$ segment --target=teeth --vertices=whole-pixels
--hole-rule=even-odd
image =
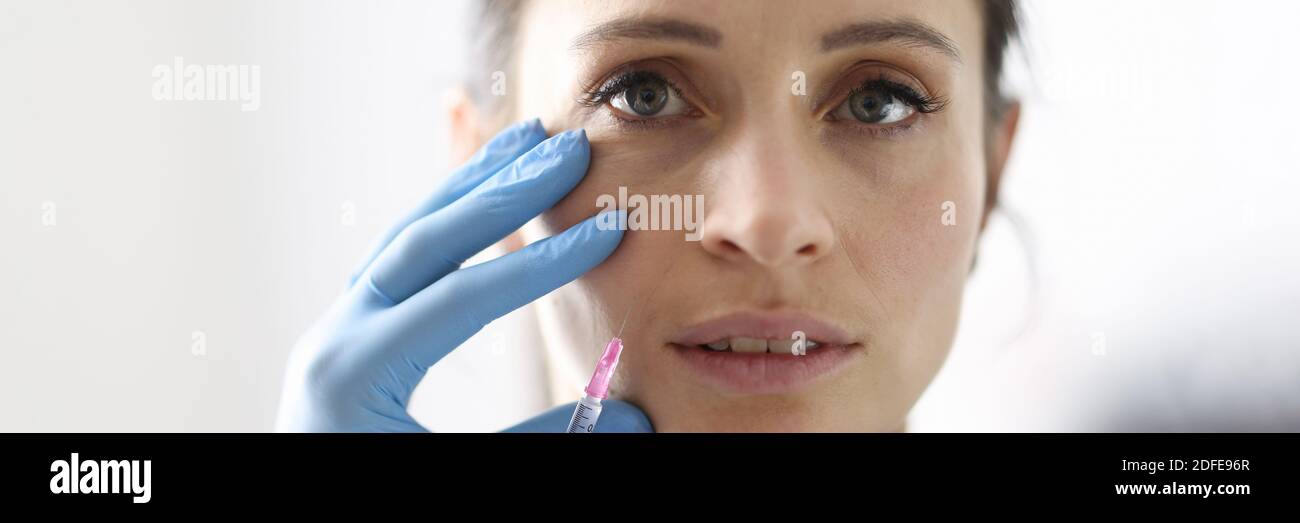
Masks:
[[[767,340],[768,352],[779,354],[792,354],[792,347],[796,340]]]
[[[702,346],[713,351],[727,351],[749,353],[758,353],[793,354],[793,347],[796,340],[777,339],[771,340],[739,337],[716,341]],[[805,350],[815,349],[821,345],[817,342],[805,341]]]
[[[764,339],[747,338],[739,337],[730,339],[731,348],[734,352],[753,353],[762,353],[767,352],[768,346],[768,341]]]

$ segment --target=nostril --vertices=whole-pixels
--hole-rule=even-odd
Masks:
[[[727,240],[723,239],[725,240],[721,240],[719,244],[723,251],[730,253],[739,253],[744,252],[742,248],[731,240]]]
[[[800,255],[807,256],[817,255],[818,251],[818,247],[814,244],[808,244],[803,247],[796,252]]]

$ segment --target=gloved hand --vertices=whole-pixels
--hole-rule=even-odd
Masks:
[[[585,175],[589,162],[589,146],[584,131],[566,131],[548,139],[539,121],[532,120],[502,131],[451,176],[430,198],[382,237],[332,308],[298,341],[290,356],[276,428],[282,431],[425,431],[405,410],[412,391],[430,367],[493,320],[573,280],[603,261],[620,244],[622,230],[599,230],[594,216],[555,236],[534,243],[513,254],[460,270],[465,260],[514,231],[565,196]],[[596,431],[651,431],[649,421],[639,408],[611,399],[605,405]],[[550,410],[510,430],[564,432],[575,405],[570,404]]]

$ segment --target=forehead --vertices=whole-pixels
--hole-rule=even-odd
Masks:
[[[816,49],[825,34],[848,25],[861,22],[914,21],[947,37],[968,53],[978,51],[982,26],[980,0],[819,0],[812,2],[773,0],[720,1],[714,0],[622,0],[615,2],[600,0],[534,0],[527,2],[520,29],[521,35],[528,45],[541,45],[546,48],[572,48],[578,38],[603,24],[621,20],[675,20],[716,29],[721,50],[750,50],[762,48]]]
[[[783,0],[751,0],[735,1],[699,0],[626,0],[615,2],[596,0],[537,0],[536,5],[544,9],[549,6],[562,9],[573,16],[577,25],[593,26],[603,21],[622,18],[649,17],[668,17],[702,23],[719,28],[735,44],[741,46],[758,41],[778,41],[795,45],[815,45],[817,35],[841,25],[856,21],[909,19],[922,21],[949,34],[975,32],[980,28],[978,0],[818,0],[811,2]]]

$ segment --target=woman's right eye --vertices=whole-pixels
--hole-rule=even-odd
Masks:
[[[685,114],[689,107],[675,87],[662,77],[653,73],[642,71],[628,74],[615,79],[602,88],[610,106],[628,116],[639,119],[644,119],[675,116]]]

